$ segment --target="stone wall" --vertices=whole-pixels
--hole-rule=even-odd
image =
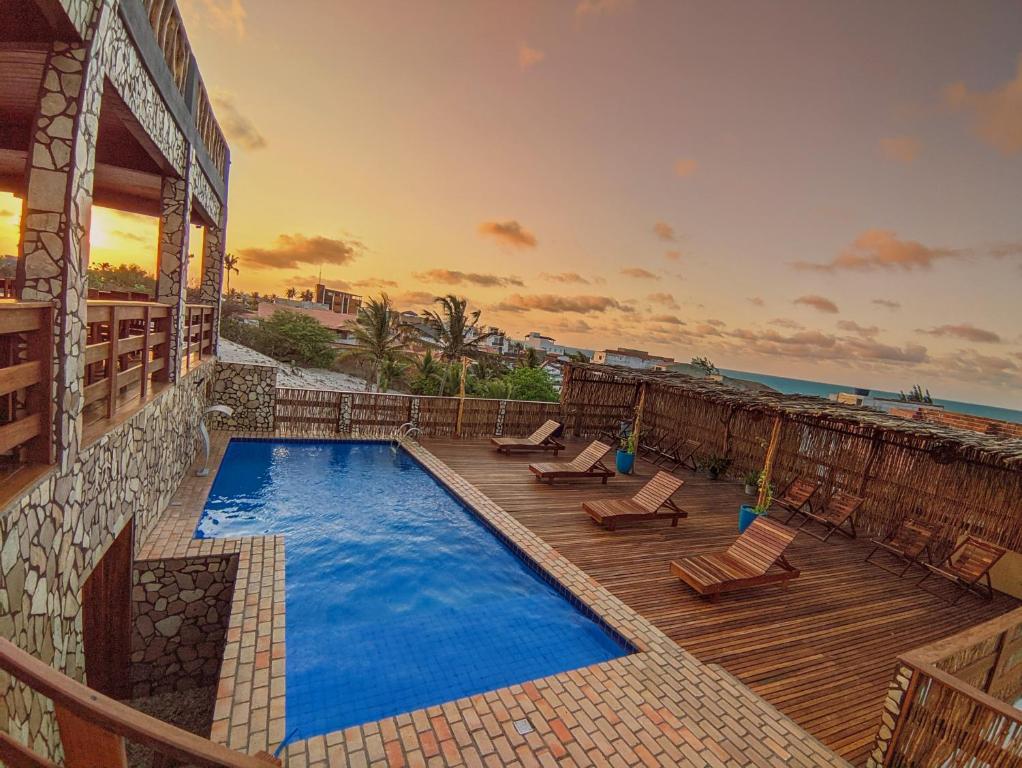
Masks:
[[[211,404],[224,404],[235,410],[231,417],[212,413],[207,422],[212,429],[232,429],[248,431],[268,431],[274,429],[274,417],[276,405],[277,368],[273,366],[227,363],[218,360],[212,384]]]
[[[237,554],[213,557],[140,561],[135,564],[133,582],[132,693],[134,698],[217,684],[230,613],[238,562]]]
[[[0,634],[45,662],[76,679],[85,680],[81,602],[82,586],[119,532],[134,517],[136,543],[146,536],[162,513],[196,455],[198,418],[206,404],[207,385],[213,374],[214,360],[195,368],[176,385],[166,388],[135,414],[80,451],[75,461],[63,471],[57,465],[0,512]],[[0,728],[41,754],[59,756],[59,743],[50,703],[0,672]]]

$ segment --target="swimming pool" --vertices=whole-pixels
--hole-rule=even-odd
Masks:
[[[234,438],[228,446],[196,530],[196,538],[284,533],[286,562],[286,730],[291,741],[611,659],[631,652],[622,641],[577,608],[566,596],[508,548],[411,456],[384,443]]]

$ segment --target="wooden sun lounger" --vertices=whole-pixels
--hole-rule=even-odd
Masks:
[[[552,436],[561,425],[553,420],[548,420],[529,436],[524,438],[506,437],[494,437],[490,440],[498,452],[509,454],[514,450],[552,450],[555,457],[559,451],[564,450],[565,446]]]
[[[601,478],[605,485],[608,478],[614,476],[614,472],[603,463],[602,459],[611,449],[610,445],[597,441],[592,441],[573,461],[562,463],[554,463],[550,462],[530,464],[529,468],[536,476],[537,481],[547,480],[552,484],[555,479],[562,478]]]
[[[695,459],[696,453],[700,450],[702,443],[693,439],[679,439],[669,449],[660,451],[660,456],[653,462],[658,465],[672,464],[671,471],[681,467],[694,471],[699,471]]]
[[[785,522],[787,524],[797,515],[801,515],[803,519],[796,530],[801,531],[821,541],[826,541],[836,530],[849,538],[856,538],[856,531],[854,521],[854,515],[864,502],[863,498],[841,491],[836,491],[821,511],[814,512],[810,509],[803,508],[793,512]],[[814,521],[827,529],[825,534],[821,535],[804,526]],[[847,523],[849,530],[843,528]]]
[[[764,516],[759,516],[726,551],[682,558],[671,563],[671,572],[699,593],[713,601],[723,593],[746,588],[781,583],[785,585],[801,573],[784,558],[784,551],[796,536],[796,531]],[[771,570],[775,565],[781,570]]]
[[[967,592],[973,592],[989,600],[994,596],[989,571],[1006,552],[1004,548],[973,536],[968,536],[943,560],[938,564],[921,563],[928,571],[917,584],[922,585],[930,575],[936,574],[950,581],[960,588],[956,596],[950,603],[954,604]],[[981,589],[981,579],[986,581],[986,592]]]
[[[582,503],[583,510],[597,523],[613,531],[619,521],[636,521],[666,518],[671,518],[671,527],[676,527],[678,519],[687,517],[688,513],[678,507],[670,498],[685,484],[683,480],[661,470],[631,498],[588,501]]]
[[[885,539],[870,539],[875,546],[864,561],[900,577],[904,575],[920,558],[925,553],[927,562],[932,563],[932,556],[930,544],[936,532],[935,529],[911,519],[905,519],[896,531]],[[871,559],[881,548],[901,559],[905,563],[904,568],[899,571]]]
[[[810,501],[819,490],[821,483],[796,476],[785,489],[780,496],[774,498],[773,503],[792,514],[801,511],[808,503],[811,507]]]

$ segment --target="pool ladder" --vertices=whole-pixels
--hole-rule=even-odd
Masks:
[[[421,430],[411,422],[406,422],[395,429],[391,434],[391,449],[396,454],[398,447],[402,445],[405,439],[409,438],[413,438],[421,435]]]

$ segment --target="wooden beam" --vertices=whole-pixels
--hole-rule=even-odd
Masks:
[[[0,763],[11,768],[58,768],[55,763],[37,755],[5,732],[0,732]]]
[[[0,369],[0,396],[5,395],[41,382],[45,374],[43,360],[33,360]]]
[[[759,492],[757,498],[757,508],[763,508],[766,504],[767,497],[769,493],[772,471],[776,457],[782,428],[782,417],[778,416],[774,417],[770,440],[765,457],[763,470],[759,482]]]
[[[27,442],[40,435],[43,427],[42,414],[38,413],[32,413],[0,427],[0,453],[5,453]]]

